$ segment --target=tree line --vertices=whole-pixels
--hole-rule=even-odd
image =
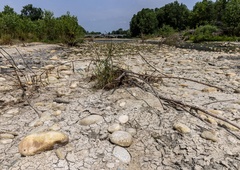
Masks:
[[[210,0],[202,0],[201,2],[197,2],[194,6],[192,10],[189,10],[186,5],[177,1],[167,4],[161,8],[151,9],[145,8],[140,11],[136,14],[134,14],[130,22],[130,31],[132,36],[135,37],[145,35],[160,35],[167,32],[176,31],[180,31],[192,29],[196,29],[200,28],[201,31],[206,32],[210,31],[214,31],[218,34],[230,36],[240,36],[240,0],[217,0],[214,2]]]
[[[17,14],[14,9],[7,5],[4,8],[2,12],[0,12],[0,39],[1,39],[0,43],[5,44],[11,44],[12,40],[16,39],[23,41],[33,41],[54,42],[59,42],[68,44],[73,45],[81,41],[84,35],[85,31],[83,27],[78,24],[78,20],[76,16],[72,16],[69,12],[59,17],[54,17],[54,13],[50,11],[39,8],[34,7],[31,3],[23,7],[20,14]]]

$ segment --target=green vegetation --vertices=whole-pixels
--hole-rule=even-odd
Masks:
[[[113,62],[113,58],[112,60],[113,54],[113,46],[112,44],[108,44],[108,53],[106,58],[104,59],[100,59],[99,57],[96,61],[96,67],[94,73],[94,77],[93,77],[96,81],[95,87],[98,88],[106,89],[110,89],[115,88],[111,86],[117,86],[117,84],[115,84],[116,79],[122,74],[119,68],[114,67]]]
[[[64,43],[70,45],[76,45],[77,43],[82,41],[85,31],[78,23],[77,17],[71,16],[69,12],[59,17],[55,18],[53,12],[46,10],[43,11],[41,8],[34,7],[30,4],[23,7],[21,14],[17,14],[14,9],[8,6],[5,6],[4,9],[0,14],[0,44],[10,44],[14,41],[18,40],[23,41],[29,41],[29,42],[33,41],[52,42],[56,43],[57,42]]]
[[[239,39],[240,33],[240,0],[216,0],[215,2],[210,0],[202,0],[201,2],[197,2],[194,6],[192,10],[190,10],[183,4],[177,1],[167,4],[161,8],[151,9],[143,9],[133,16],[130,23],[130,32],[133,37],[146,37],[146,35],[159,36],[167,37],[174,34],[174,32],[181,32],[187,30],[196,30],[191,32],[191,34],[187,34],[189,39],[195,42],[207,41],[230,40],[234,40]]]

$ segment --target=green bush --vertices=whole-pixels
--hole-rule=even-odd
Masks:
[[[195,43],[201,42],[204,41],[211,41],[215,38],[214,37],[213,33],[218,31],[218,28],[216,26],[208,25],[204,25],[206,26],[201,26],[196,29],[193,36],[192,35],[190,39]]]
[[[158,31],[159,35],[160,35],[164,37],[167,37],[174,34],[175,32],[174,28],[168,25],[164,25],[159,29],[159,33]]]
[[[55,42],[53,43],[59,42],[64,43],[70,45],[75,45],[83,40],[84,35],[85,31],[78,23],[77,17],[71,16],[69,12],[65,15],[60,16],[62,17],[56,18],[54,17],[52,12],[44,10],[43,16],[38,19],[31,19],[31,17],[24,17],[14,12],[0,12],[0,33],[1,43],[8,44],[14,40],[26,41],[30,42],[32,41]]]
[[[5,35],[2,35],[0,41],[0,45],[11,45],[12,43],[12,39],[11,35],[7,34],[3,34]]]

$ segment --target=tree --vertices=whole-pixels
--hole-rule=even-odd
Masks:
[[[217,25],[222,25],[224,13],[226,9],[226,7],[228,0],[216,0],[215,4],[214,2],[214,7]]]
[[[78,43],[79,39],[79,38],[83,37],[85,32],[87,32],[78,24],[78,20],[76,16],[71,16],[69,11],[66,15],[62,15],[61,17],[57,18],[56,28],[58,32],[58,33],[61,37],[62,40],[69,45],[74,45]]]
[[[191,15],[191,20],[192,24],[191,25],[192,27],[196,27],[202,25],[212,24],[216,18],[214,14],[214,3],[210,0],[204,0],[201,2],[197,2],[193,8]]]
[[[40,19],[44,18],[43,17],[43,10],[40,8],[33,7],[33,5],[31,4],[27,4],[29,5],[24,6],[22,10],[21,11],[21,15],[22,17],[26,17],[31,19],[33,21]]]
[[[159,19],[158,22],[162,22],[164,25],[168,25],[172,27],[177,30],[184,30],[188,25],[189,15],[190,11],[188,10],[187,6],[181,3],[180,5],[177,0],[172,3],[170,3],[166,5],[158,12],[157,17]]]
[[[239,32],[240,26],[239,22],[240,24],[240,0],[230,0],[226,5],[226,9],[223,16],[224,24],[225,22],[226,26],[230,28],[232,36],[233,35],[237,35],[235,34],[239,35],[240,34]]]
[[[141,11],[136,14],[138,15],[134,15],[130,23],[130,29],[132,36],[137,36],[145,34],[152,34],[157,30],[158,26],[158,22],[157,20],[155,11],[147,8],[146,9],[142,9]]]
[[[2,13],[2,14],[7,15],[12,15],[12,14],[16,15],[16,13],[13,8],[9,7],[11,6],[6,5],[5,7],[4,5],[4,9]]]

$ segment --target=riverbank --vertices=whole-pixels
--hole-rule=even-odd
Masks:
[[[95,82],[91,79],[97,64],[93,60],[106,58],[109,54],[109,44],[88,42],[76,47],[66,47],[61,45],[39,44],[26,44],[26,46],[5,46],[4,48],[14,59],[22,72],[26,75],[41,75],[41,82],[36,85],[32,80],[21,77],[26,86],[26,96],[27,101],[22,99],[22,90],[16,85],[17,79],[5,73],[0,73],[0,169],[6,170],[45,169],[53,170],[58,169],[120,169],[125,170],[156,169],[237,169],[240,165],[240,149],[239,130],[222,121],[198,111],[193,115],[180,107],[175,108],[165,102],[161,102],[151,93],[134,86],[124,86],[108,91],[93,88]],[[158,93],[166,97],[203,108],[213,114],[228,120],[236,124],[240,124],[240,61],[240,53],[235,51],[230,52],[202,51],[190,49],[177,48],[173,46],[135,43],[117,43],[112,45],[112,61],[120,67],[141,74],[147,74],[166,77],[160,81],[152,82],[152,88]],[[47,131],[57,131],[66,134],[69,138],[69,142],[65,145],[55,146],[52,150],[26,157],[21,156],[18,150],[18,145],[23,138],[32,133]],[[132,140],[128,140],[128,146],[122,146],[112,138],[114,131],[130,135]],[[3,59],[1,67],[10,68],[9,61]],[[217,88],[209,87],[208,84],[225,89],[222,91]],[[16,48],[18,49],[24,59],[17,53]],[[169,77],[179,77],[187,79],[167,78]],[[140,54],[147,60],[145,61]],[[27,67],[26,62],[31,68]]]

